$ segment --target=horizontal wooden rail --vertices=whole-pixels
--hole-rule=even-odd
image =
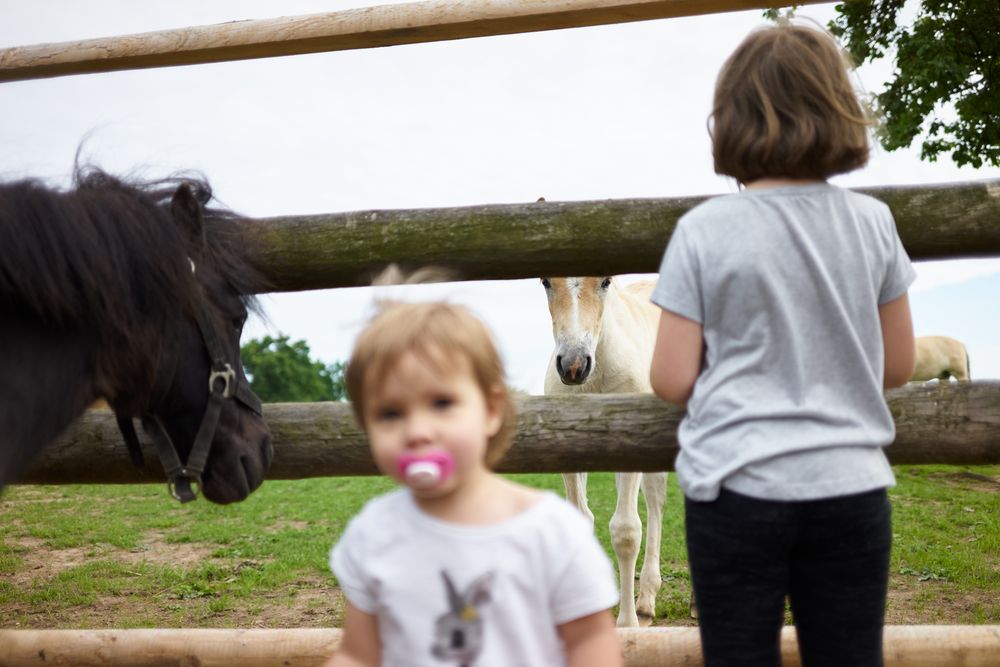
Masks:
[[[676,429],[682,413],[649,395],[629,394],[606,395],[584,394],[575,396],[532,396],[519,399],[521,416],[515,443],[499,468],[506,472],[628,471],[671,470],[677,452]],[[896,421],[897,439],[886,451],[893,464],[1000,464],[1000,383],[974,383],[962,385],[913,386],[888,393],[888,403]],[[265,417],[272,431],[275,455],[268,479],[287,479],[378,474],[364,439],[356,426],[347,403],[317,403],[309,404],[266,404]],[[19,483],[120,483],[163,482],[163,473],[150,440],[142,438],[147,467],[141,471],[133,468],[111,412],[93,409],[42,455]]]
[[[133,629],[129,630],[0,630],[0,665],[7,667],[41,667],[47,665],[72,665],[76,667],[161,667],[165,665],[197,665],[201,667],[311,667],[320,665],[340,644],[340,629]],[[1000,625],[977,626],[886,626],[884,634],[885,667],[996,667],[1000,648]],[[617,630],[623,649],[626,667],[677,667],[702,664],[698,629],[690,626]],[[782,661],[785,667],[800,667],[794,628],[784,627],[781,638]]]
[[[0,50],[0,82],[110,71],[197,64],[388,46],[619,23],[742,10],[785,6],[784,0],[531,0],[435,0],[369,7],[302,16],[234,22],[72,42],[17,47]],[[828,0],[802,0],[797,4],[812,4]]]
[[[275,292],[364,285],[391,261],[410,268],[431,265],[450,268],[460,280],[506,279],[574,275],[608,275],[657,271],[664,249],[678,219],[704,197],[558,202],[405,210],[382,210],[250,220],[246,227],[256,263],[270,279]],[[891,207],[904,245],[913,259],[940,259],[1000,255],[1000,180],[927,186],[860,188]]]

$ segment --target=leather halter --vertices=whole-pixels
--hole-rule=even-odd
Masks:
[[[202,302],[196,312],[196,320],[211,361],[211,368],[208,380],[209,396],[202,419],[186,462],[182,463],[177,450],[159,416],[151,411],[142,416],[144,426],[151,436],[168,479],[168,490],[173,497],[183,503],[196,499],[201,480],[218,423],[224,401],[232,398],[262,417],[261,401],[226,360],[225,350],[209,317],[206,304]],[[116,414],[117,423],[128,448],[131,462],[141,470],[144,466],[144,459],[132,417]],[[154,407],[164,398],[171,384],[176,370],[176,366],[167,374],[160,374],[149,405]]]

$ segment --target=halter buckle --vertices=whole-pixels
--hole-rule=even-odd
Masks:
[[[208,382],[210,394],[214,393],[215,380],[222,379],[225,383],[222,395],[225,399],[232,397],[236,376],[235,372],[229,363],[224,363],[224,370],[213,370],[210,374]]]
[[[196,499],[200,492],[201,488],[201,478],[200,474],[193,474],[185,469],[180,469],[182,470],[167,481],[168,490],[171,496],[182,503],[186,503]]]

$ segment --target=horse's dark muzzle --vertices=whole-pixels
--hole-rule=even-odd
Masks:
[[[570,385],[580,385],[586,382],[591,373],[593,363],[590,355],[571,355],[563,356],[561,355],[556,357],[556,369],[563,384]]]

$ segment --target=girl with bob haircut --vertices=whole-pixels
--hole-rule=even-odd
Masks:
[[[768,176],[820,180],[863,167],[869,156],[868,128],[872,123],[860,105],[847,72],[850,63],[831,36],[819,30],[785,23],[774,28],[758,30],[746,38],[724,64],[717,81],[711,123],[715,172],[746,184]]]
[[[369,502],[351,522],[331,552],[330,565],[347,598],[341,645],[327,667],[439,667],[443,665],[546,665],[578,667],[622,667],[623,659],[609,610],[618,600],[611,563],[594,536],[588,521],[573,507],[551,492],[541,492],[507,480],[492,471],[510,446],[516,424],[515,408],[505,384],[502,362],[486,326],[464,307],[442,302],[385,304],[358,338],[345,375],[356,420],[367,436],[376,466],[403,487]]]
[[[914,366],[914,343],[907,291],[915,276],[886,204],[825,182],[828,177],[863,166],[868,158],[868,121],[850,85],[848,65],[834,39],[823,30],[785,23],[752,32],[726,61],[718,77],[710,125],[715,171],[736,178],[742,191],[706,201],[681,217],[665,252],[652,299],[662,310],[650,375],[655,394],[687,409],[678,431],[677,477],[685,495],[687,547],[706,667],[778,667],[786,597],[790,603],[804,667],[882,666],[882,639],[891,539],[891,511],[886,490],[896,482],[882,448],[894,441],[894,426],[882,389],[904,385]]]

